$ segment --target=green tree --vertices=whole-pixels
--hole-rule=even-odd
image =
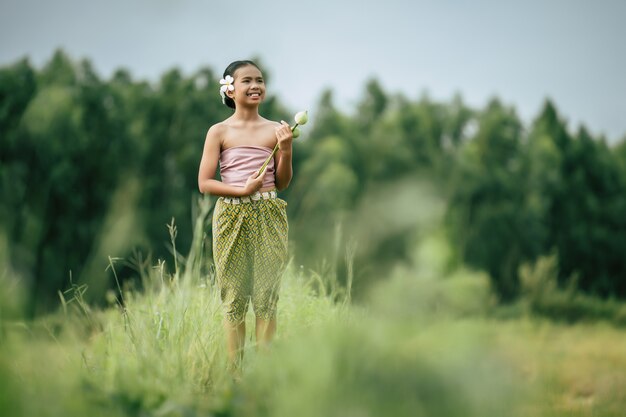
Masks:
[[[513,110],[506,108],[496,100],[492,100],[479,118],[479,129],[475,137],[459,149],[459,153],[451,183],[449,207],[447,216],[451,240],[461,259],[471,265],[488,271],[492,278],[495,289],[505,301],[515,297],[518,288],[517,269],[526,256],[525,250],[526,236],[525,219],[520,210],[524,201],[522,182],[523,176],[520,148],[522,147],[521,124]]]
[[[626,288],[626,219],[626,183],[618,161],[605,142],[593,139],[585,129],[581,128],[563,158],[562,169],[563,186],[555,202],[552,214],[553,230],[553,240],[558,250],[560,265],[560,278],[564,281],[576,273],[581,288],[589,292],[605,296],[623,295]]]

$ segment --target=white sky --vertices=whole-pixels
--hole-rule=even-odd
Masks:
[[[434,100],[449,101],[459,91],[469,105],[481,107],[495,94],[506,104],[514,105],[525,122],[536,116],[546,96],[552,98],[573,131],[582,122],[595,134],[604,134],[613,142],[626,135],[626,0],[521,0],[517,1],[407,0],[322,0],[301,2],[282,0],[268,2],[247,0],[220,2],[205,0],[0,0],[0,65],[7,65],[26,55],[38,67],[48,61],[56,48],[61,47],[75,59],[88,58],[104,78],[120,67],[128,68],[135,78],[155,80],[166,70],[179,66],[187,76],[202,66],[209,66],[220,74],[230,61],[258,56],[270,77],[268,88],[293,110],[310,109],[313,113],[323,87],[332,87],[339,108],[351,112],[361,97],[366,80],[374,75],[390,93],[402,92],[410,98],[417,98],[426,90]]]

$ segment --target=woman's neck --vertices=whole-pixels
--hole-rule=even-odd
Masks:
[[[258,111],[258,107],[249,108],[241,107],[237,107],[233,115],[235,119],[246,122],[258,120],[260,117]]]

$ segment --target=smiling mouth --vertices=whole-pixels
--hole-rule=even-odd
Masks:
[[[247,94],[249,97],[260,97],[260,93],[256,92]]]

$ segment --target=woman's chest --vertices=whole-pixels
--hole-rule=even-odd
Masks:
[[[275,129],[261,128],[255,129],[229,129],[222,138],[222,148],[228,148],[240,146],[261,146],[271,148],[273,148],[277,141],[274,130]]]

